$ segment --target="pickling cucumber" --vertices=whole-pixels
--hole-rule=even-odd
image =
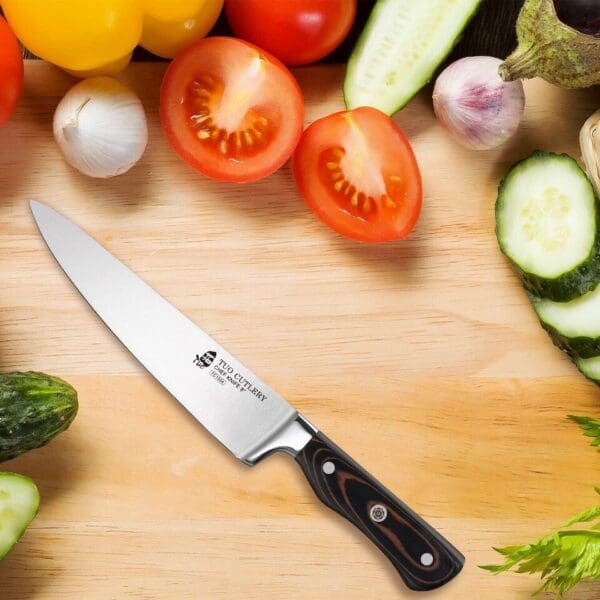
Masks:
[[[0,561],[7,555],[10,550],[19,540],[38,512],[40,500],[38,489],[31,479],[22,475],[0,472]]]
[[[566,154],[557,155],[549,152],[535,151],[532,155],[514,165],[500,183],[496,205],[496,233],[501,250],[512,263],[528,291],[538,296],[565,303],[593,289],[600,279],[600,217],[593,187],[575,160]]]
[[[589,379],[593,381],[600,386],[600,356],[596,356],[589,358],[578,358],[574,360],[577,367],[581,372],[584,375]]]
[[[436,69],[453,48],[461,33],[480,5],[481,0],[378,0],[349,59],[344,82],[344,95],[347,108],[351,109],[363,106],[375,107],[390,115],[404,107],[420,89],[430,81]]]
[[[574,358],[590,358],[600,355],[600,282],[593,290],[569,302],[557,302],[530,295],[533,306],[543,327],[547,330],[555,344]]]
[[[78,409],[77,394],[73,387],[61,379],[41,373],[32,372],[14,373],[0,374],[0,462],[11,459],[29,450],[45,445],[58,434],[67,429],[75,417]]]

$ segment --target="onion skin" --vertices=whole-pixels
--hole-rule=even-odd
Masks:
[[[141,102],[134,92],[115,79],[107,77],[96,77],[81,81],[71,88],[57,106],[53,121],[53,130],[55,139],[67,163],[85,175],[96,178],[109,178],[125,173],[137,163],[143,154],[147,145],[148,133],[144,109]]]
[[[516,132],[521,120],[525,103],[525,98],[521,82],[503,82],[497,72],[501,60],[493,57],[479,56],[463,58],[449,65],[439,76],[434,87],[433,98],[434,110],[437,118],[459,143],[468,148],[482,150],[494,148],[504,143]]]
[[[517,22],[518,47],[499,68],[500,75],[504,81],[511,81],[539,76],[549,82],[564,88],[580,88],[589,87],[600,83],[600,38],[582,33],[576,29],[561,22],[558,17],[552,0],[526,0]]]

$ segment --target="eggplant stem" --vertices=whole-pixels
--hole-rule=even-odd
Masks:
[[[538,56],[538,50],[532,45],[525,49],[514,51],[499,67],[498,71],[501,78],[506,82],[513,81],[517,79],[522,79],[531,78],[536,76],[536,68]]]

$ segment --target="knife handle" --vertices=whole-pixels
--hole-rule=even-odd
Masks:
[[[295,457],[314,491],[324,504],[351,522],[377,546],[392,563],[408,587],[418,591],[432,590],[443,585],[453,579],[463,567],[465,557],[445,539],[445,538],[376,480],[365,470],[320,432],[316,432],[307,444]]]

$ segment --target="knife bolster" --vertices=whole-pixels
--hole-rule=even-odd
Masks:
[[[251,467],[270,455],[277,452],[283,452],[295,457],[302,451],[318,432],[317,428],[312,425],[305,417],[297,413],[294,419],[281,428],[258,447],[253,449],[251,453],[242,458],[243,462]]]

